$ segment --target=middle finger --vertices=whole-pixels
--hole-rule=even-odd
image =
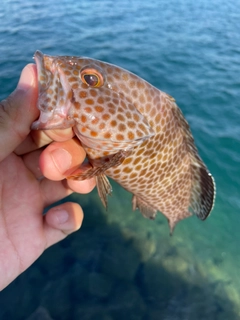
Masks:
[[[39,149],[23,155],[22,157],[24,162],[26,166],[34,175],[37,178],[44,176],[49,179],[57,181],[62,180],[68,176],[72,172],[76,170],[81,165],[84,160],[86,155],[84,150],[81,146],[79,140],[74,138],[67,141],[61,142],[53,142],[44,149]]]

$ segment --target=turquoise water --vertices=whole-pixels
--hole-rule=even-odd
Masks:
[[[125,0],[79,1],[38,1],[2,0],[0,8],[0,99],[5,97],[15,88],[21,69],[31,61],[34,51],[38,49],[47,54],[84,55],[116,64],[132,71],[173,96],[189,122],[201,155],[216,180],[217,194],[215,209],[204,223],[193,217],[178,224],[172,238],[169,234],[166,219],[159,213],[155,221],[147,221],[137,212],[131,212],[131,196],[113,182],[114,193],[111,198],[108,213],[103,209],[95,191],[89,195],[71,196],[82,205],[85,213],[85,219],[81,230],[60,243],[47,250],[38,261],[0,294],[0,319],[26,319],[40,307],[54,319],[115,320],[121,319],[136,320],[240,319],[240,255],[239,251],[240,239],[240,124],[239,90],[240,86],[240,7],[238,1],[208,0],[129,1]]]

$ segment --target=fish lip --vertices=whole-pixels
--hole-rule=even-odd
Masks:
[[[55,68],[50,64],[53,64],[53,60],[51,56],[48,56],[42,53],[41,51],[37,50],[34,54],[34,59],[37,67],[37,71],[38,87],[39,94],[41,94],[41,92],[46,90],[49,87],[50,83],[50,78],[52,77],[55,70]],[[45,79],[46,80],[42,80],[42,75]],[[44,82],[44,86],[43,84]]]
[[[34,52],[34,57],[35,61],[39,59],[41,59],[42,60],[44,56],[44,55],[40,50],[36,50],[35,54]]]
[[[33,57],[36,63],[37,69],[38,79],[39,81],[39,77],[43,68],[44,62],[44,55],[41,51],[37,50],[34,55],[34,57]]]
[[[61,129],[73,127],[75,123],[74,119],[65,119],[65,117],[63,115],[59,114],[54,114],[54,117],[49,117],[49,113],[47,112],[41,112],[39,117],[38,120],[34,121],[31,126],[31,129],[34,130],[44,130]]]
[[[47,88],[49,84],[45,82],[45,87],[43,87],[43,80],[42,82],[41,77],[44,73],[44,76],[46,73],[44,61],[44,55],[41,51],[37,50],[35,53],[33,58],[34,58],[37,67],[37,71],[38,89],[39,98],[41,94]]]

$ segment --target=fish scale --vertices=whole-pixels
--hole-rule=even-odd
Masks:
[[[81,167],[69,178],[81,180],[96,177],[98,193],[105,207],[107,206],[107,196],[113,191],[107,177],[112,178],[127,190],[133,194],[132,206],[134,210],[138,208],[145,217],[153,219],[159,210],[168,220],[171,234],[177,222],[194,214],[201,220],[205,220],[213,208],[215,195],[215,181],[200,157],[188,124],[172,97],[154,87],[144,80],[128,71],[113,65],[93,59],[81,57],[43,55],[40,51],[36,51],[34,57],[37,64],[39,87],[38,107],[40,111],[40,118],[32,124],[32,129],[40,130],[72,127],[87,155],[90,166]]]

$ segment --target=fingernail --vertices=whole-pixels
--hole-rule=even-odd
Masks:
[[[34,80],[34,75],[31,68],[27,65],[27,67],[26,65],[22,71],[17,87],[17,89],[21,89],[22,90],[27,91],[31,88],[34,83],[35,79]]]
[[[69,169],[70,169],[72,162],[72,157],[70,153],[64,149],[60,148],[56,149],[51,152],[52,159],[55,165],[59,171],[60,173],[64,173]]]
[[[62,224],[66,222],[67,222],[67,221],[69,217],[69,215],[67,211],[65,210],[59,209],[57,209],[55,210],[56,214],[56,219],[58,223],[58,224]]]

